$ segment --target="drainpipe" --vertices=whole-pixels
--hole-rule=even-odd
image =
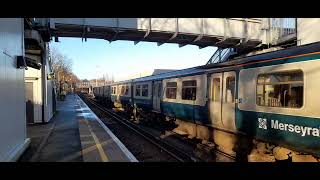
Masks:
[[[46,97],[46,93],[47,95],[46,90],[46,44],[44,44],[44,49],[43,49],[41,58],[42,62],[41,73],[42,78],[41,81],[42,79],[41,85],[42,83],[42,123],[45,123],[45,111]]]

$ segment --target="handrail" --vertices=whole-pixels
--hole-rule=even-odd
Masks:
[[[296,18],[270,18],[269,22],[270,26],[270,43],[275,43],[281,39],[293,34],[296,34]]]

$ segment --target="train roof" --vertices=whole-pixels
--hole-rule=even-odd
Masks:
[[[269,52],[264,53],[256,55],[254,55],[243,57],[238,57],[229,61],[225,62],[194,67],[190,68],[173,71],[139,78],[113,83],[114,85],[118,84],[122,84],[132,82],[138,82],[156,80],[164,79],[179,76],[202,74],[211,69],[217,68],[230,67],[238,65],[256,61],[256,62],[273,59],[281,58],[285,57],[294,56],[320,51],[320,42],[315,42],[317,43],[312,43],[310,44],[292,47],[286,49]]]
[[[134,80],[132,79],[128,80],[127,80],[115,82],[110,85],[114,85],[123,84],[130,83]]]
[[[320,42],[315,42],[317,43],[305,44],[307,45],[296,46],[285,49],[269,52],[262,53],[260,54],[243,57],[238,57],[229,61],[221,63],[213,64],[202,66],[202,68],[207,68],[205,69],[212,68],[216,68],[232,66],[243,64],[256,61],[256,62],[261,61],[274,59],[301,55],[320,51]]]
[[[194,74],[200,74],[206,71],[205,69],[201,68],[199,67],[201,66],[196,66],[198,67],[194,67],[185,69],[178,70],[162,73],[161,73],[154,75],[147,76],[139,78],[137,78],[129,80],[121,81],[113,83],[112,85],[124,84],[133,82],[137,82],[148,81],[162,79],[179,76]]]
[[[163,73],[155,75],[148,76],[134,79],[133,82],[137,82],[146,81],[162,79],[173,77],[187,75],[196,74],[200,74],[204,72],[205,70],[200,68],[200,66],[196,66],[198,67],[195,67],[184,69],[173,71],[165,73]]]

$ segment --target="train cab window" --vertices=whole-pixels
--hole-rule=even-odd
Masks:
[[[167,82],[166,85],[166,98],[171,99],[176,99],[177,86],[177,82]]]
[[[235,95],[235,77],[233,76],[229,76],[231,77],[227,77],[226,80],[226,89],[225,98],[225,102],[232,103],[234,103]]]
[[[303,73],[300,69],[295,71],[277,72],[276,73],[264,74],[259,75],[257,79],[256,100],[257,105],[263,106],[274,107],[298,108],[302,107],[303,103]]]
[[[148,95],[148,84],[144,84],[143,86],[142,84],[142,96],[147,97]]]
[[[189,80],[187,81],[183,81],[182,84],[182,99],[185,100],[196,100],[196,94],[197,84],[196,80]]]
[[[136,96],[140,96],[141,92],[141,85],[136,85],[135,97]]]
[[[220,93],[221,95],[220,91],[221,87],[220,82],[220,78],[214,78],[213,81],[213,86],[212,97],[212,101],[220,101]]]

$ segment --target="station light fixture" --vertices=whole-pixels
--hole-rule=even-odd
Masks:
[[[26,60],[24,56],[17,56],[17,68],[22,69],[28,70],[26,69],[28,69],[27,66]]]

